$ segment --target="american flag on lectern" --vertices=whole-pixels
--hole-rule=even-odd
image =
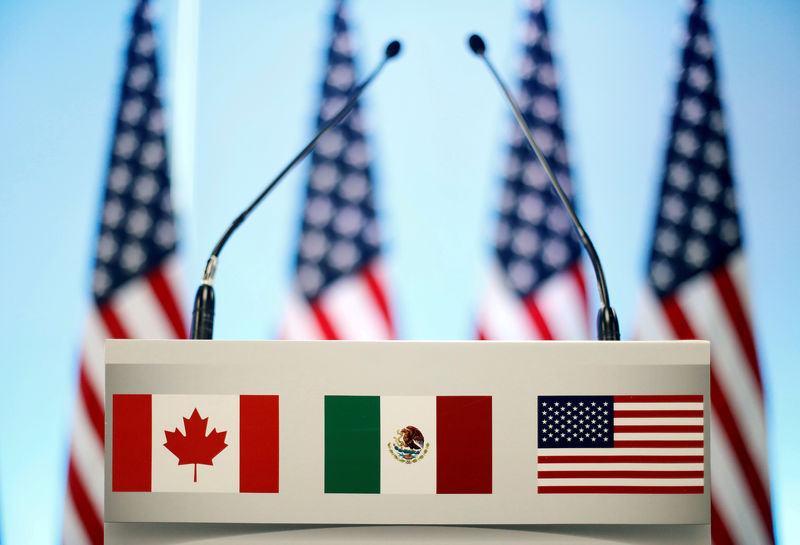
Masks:
[[[712,538],[715,543],[761,544],[774,542],[770,498],[762,383],[749,313],[745,267],[736,201],[730,169],[725,128],[718,92],[712,42],[703,1],[691,1],[679,81],[648,273],[648,279],[638,323],[637,337],[644,339],[679,339],[698,338],[711,340],[711,398]]]
[[[296,276],[281,337],[288,339],[391,339],[394,334],[385,288],[384,273],[380,257],[381,249],[370,171],[370,159],[365,137],[362,117],[358,103],[345,119],[323,136],[312,153],[312,166],[307,190],[297,259]],[[346,103],[357,82],[352,41],[346,24],[344,1],[338,1],[335,6],[332,41],[330,45],[321,108],[316,122],[319,129]]]
[[[581,247],[568,216],[520,129],[514,124],[505,172],[505,180],[495,241],[495,251],[488,287],[478,319],[478,336],[483,339],[583,339],[588,337],[588,305],[584,277],[581,267]],[[571,199],[572,191],[555,71],[551,55],[543,0],[530,0],[524,33],[525,51],[520,69],[521,87],[517,100],[536,141]]]
[[[66,545],[103,542],[104,425],[104,339],[109,338],[186,338],[186,329],[178,301],[179,294],[175,255],[176,241],[166,157],[163,113],[159,95],[155,43],[147,0],[139,0],[135,10],[108,175],[106,184],[93,279],[93,304],[90,309],[80,361],[79,384],[69,460],[64,518],[63,541]]]

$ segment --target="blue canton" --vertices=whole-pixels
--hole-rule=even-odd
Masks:
[[[307,190],[297,262],[297,277],[300,290],[310,302],[336,280],[360,270],[380,252],[380,242],[373,198],[369,156],[360,109],[359,104],[336,126],[320,139],[312,154],[312,168]],[[333,35],[328,54],[327,71],[323,87],[322,103],[317,122],[318,130],[330,120],[346,102],[357,85],[353,46],[345,18],[344,2],[338,1],[333,20]]]
[[[741,247],[741,236],[729,163],[727,139],[717,84],[712,42],[703,2],[695,1],[692,5],[682,58],[682,69],[677,87],[677,98],[661,188],[660,203],[647,280],[659,296],[669,295],[682,283],[701,273],[712,270],[724,264],[730,255]]]
[[[158,87],[158,74],[155,50],[155,40],[147,0],[141,0],[137,6],[133,20],[133,31],[127,53],[127,65],[122,87],[114,140],[104,200],[93,282],[93,294],[97,303],[101,304],[126,282],[148,272],[162,263],[165,258],[175,250],[175,233],[166,157],[163,113]]]
[[[538,396],[537,402],[538,448],[614,448],[614,438],[613,396]]]
[[[521,297],[529,295],[550,277],[572,266],[580,258],[580,245],[569,218],[522,132],[515,124],[513,129],[495,242],[496,252],[510,287]],[[557,87],[557,79],[552,59],[543,2],[533,2],[525,29],[525,53],[520,71],[522,87],[517,100],[535,139],[567,194],[571,196],[571,183]]]

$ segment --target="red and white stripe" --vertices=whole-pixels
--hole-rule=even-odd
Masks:
[[[538,493],[589,493],[702,494],[704,489],[703,426],[703,400],[701,395],[651,396],[614,396],[614,448],[539,448],[537,460]]]
[[[589,322],[588,301],[584,276],[580,265],[576,264],[549,279],[532,294],[522,299],[509,287],[500,266],[495,262],[490,273],[487,292],[484,299],[478,322],[478,338],[482,340],[580,340],[589,338]]]
[[[68,470],[62,542],[66,545],[103,544],[104,442],[104,343],[107,338],[186,338],[186,328],[179,301],[179,270],[173,256],[145,276],[128,282],[100,307],[92,306],[87,321],[79,373],[77,403],[74,417]]]
[[[281,337],[288,340],[383,340],[396,338],[385,287],[386,283],[384,270],[380,260],[376,259],[356,273],[339,279],[330,286],[324,289],[316,299],[310,303],[303,297],[299,289],[293,289],[286,313],[284,326]]]
[[[723,267],[685,282],[674,294],[661,300],[648,290],[642,298],[637,337],[643,339],[708,339],[711,343],[711,466],[713,473],[712,488],[712,539],[715,544],[733,543],[762,544],[774,543],[769,484],[763,390],[748,307],[747,286],[743,255],[738,251]]]

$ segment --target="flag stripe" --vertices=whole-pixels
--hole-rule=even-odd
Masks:
[[[436,489],[438,494],[492,493],[492,398],[488,396],[438,396],[437,401],[436,425],[437,429],[437,474]],[[469,448],[469,456],[464,455],[464,448]]]
[[[103,526],[99,515],[96,509],[91,503],[83,485],[81,477],[78,474],[73,460],[69,461],[67,484],[69,494],[82,525],[90,541],[94,545],[101,545],[103,542]]]
[[[110,303],[106,303],[100,306],[99,311],[109,335],[109,338],[118,339],[126,339],[131,338],[126,329],[123,325]]]
[[[74,461],[77,473],[81,477],[83,486],[87,492],[92,504],[98,508],[103,505],[104,485],[104,473],[97,471],[98,467],[102,468],[104,463],[104,449],[102,444],[98,439],[89,420],[83,405],[78,402],[73,421],[73,435],[70,448],[70,459]]]
[[[749,490],[756,505],[759,514],[765,527],[771,530],[773,526],[769,496],[739,430],[736,425],[724,394],[720,388],[715,375],[714,367],[712,361],[711,382],[711,390],[712,408],[717,417],[714,422],[720,425],[740,466]]]
[[[113,399],[112,464],[112,490],[129,492],[136,491],[146,492],[151,490],[152,464],[151,460],[152,442],[152,395],[129,394],[114,394]]]
[[[72,495],[68,492],[65,497],[62,545],[91,545],[91,542],[86,532],[82,521],[72,499]]]
[[[605,463],[601,465],[594,463],[542,463],[540,459],[537,468],[540,476],[543,472],[554,471],[563,471],[567,472],[580,471],[692,471],[704,471],[704,463]]]
[[[651,447],[672,448],[703,447],[703,441],[701,440],[696,441],[688,440],[662,441],[664,440],[626,440],[622,441],[614,440],[614,448],[647,448]]]
[[[522,299],[523,304],[531,320],[539,334],[539,338],[543,340],[553,340],[553,336],[545,319],[534,300],[533,295]]]
[[[712,544],[717,545],[728,545],[734,543],[728,530],[724,519],[720,515],[717,509],[714,497],[712,495],[711,504],[711,513],[710,517],[711,525],[711,534]]]
[[[616,433],[630,433],[639,432],[648,433],[646,432],[659,433],[703,432],[703,425],[690,425],[686,426],[682,425],[615,425],[614,429]]]
[[[762,378],[759,370],[753,335],[736,288],[726,267],[721,267],[712,272],[712,277],[721,296],[722,301],[735,328],[737,336],[747,360],[753,379],[758,386],[758,391],[763,392]]]
[[[614,396],[614,402],[617,403],[703,403],[703,395],[623,395],[621,396]]]
[[[275,395],[241,395],[240,400],[240,463],[239,467],[240,481],[240,492],[267,493],[279,493],[279,398]]]
[[[325,493],[380,493],[380,398],[376,396],[325,396]]]
[[[172,328],[173,335],[177,338],[185,338],[187,335],[187,331],[182,314],[177,303],[175,296],[169,284],[161,267],[157,267],[148,274],[147,279],[153,291],[169,321]]]
[[[340,338],[336,332],[332,324],[321,307],[318,299],[310,303],[310,307],[316,322],[324,336],[324,340],[337,340]]]
[[[381,284],[378,279],[373,269],[377,265],[373,263],[365,266],[361,273],[365,281],[368,288],[381,312],[390,332],[390,337],[394,337],[391,315],[389,310],[389,306],[386,295]]]
[[[557,493],[561,494],[568,493],[578,494],[583,493],[608,494],[703,494],[703,486],[538,486],[538,493],[542,494],[551,493]]]
[[[83,406],[91,424],[92,428],[101,444],[104,444],[104,410],[100,400],[91,385],[87,373],[84,360],[80,363],[79,380],[79,392],[78,403]]]
[[[716,377],[715,367],[712,360],[711,371],[711,399],[712,409],[719,417],[714,421],[720,424],[729,443],[741,467],[750,493],[756,505],[759,514],[765,527],[772,530],[772,518],[769,497],[756,469],[745,443],[737,426],[731,410],[724,393],[720,387]],[[664,307],[668,318],[678,338],[696,338],[683,312],[673,297],[664,298]]]
[[[538,462],[540,463],[703,463],[703,456],[686,456],[678,455],[674,456],[662,455],[636,455],[634,456],[613,454],[604,456],[588,456],[574,455],[570,456],[548,455],[538,456]]]
[[[668,479],[691,478],[703,478],[703,471],[687,471],[683,470],[669,471],[643,470],[593,470],[555,471],[544,470],[537,473],[539,478],[565,479],[574,478],[610,478],[645,479],[664,478]]]
[[[703,410],[661,410],[639,411],[615,410],[613,414],[615,418],[636,418],[640,417],[649,418],[680,417],[703,417]]]

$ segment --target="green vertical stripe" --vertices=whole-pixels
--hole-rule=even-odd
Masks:
[[[380,493],[380,439],[379,435],[380,421],[380,396],[325,396],[325,493]]]

